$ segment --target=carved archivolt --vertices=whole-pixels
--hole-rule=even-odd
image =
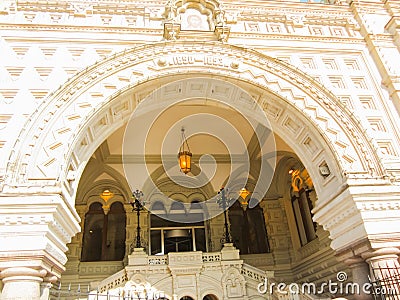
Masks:
[[[151,92],[155,84],[160,85],[191,76],[218,77],[250,91],[250,93],[264,109],[275,129],[297,151],[301,152],[300,159],[318,164],[323,160],[331,162],[332,176],[339,176],[343,173],[367,176],[382,176],[384,172],[377,155],[359,122],[335,96],[314,80],[300,71],[283,62],[249,49],[214,42],[174,41],[140,46],[115,55],[85,69],[48,97],[30,118],[24,129],[20,133],[7,166],[7,176],[4,181],[9,190],[28,184],[53,185],[62,182],[68,187],[78,181],[88,158],[107,136],[126,122],[137,103]],[[305,165],[313,179],[318,176],[318,172],[313,170],[313,165]],[[71,171],[75,173],[74,180],[66,180]]]

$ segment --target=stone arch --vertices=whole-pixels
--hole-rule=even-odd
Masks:
[[[280,161],[277,165],[275,170],[276,172],[276,176],[280,176],[283,174],[288,174],[289,168],[301,169],[301,171],[304,167],[302,163],[298,157],[293,153],[287,153]],[[290,183],[291,182],[286,182],[283,180],[277,180],[277,178],[275,178],[275,182],[276,186],[275,188],[277,192],[285,190]]]
[[[186,289],[184,289],[178,293],[177,299],[181,300],[186,299],[187,299],[188,296],[191,299],[196,299],[196,296],[195,291],[194,293],[192,289],[184,288]]]
[[[41,104],[20,133],[7,165],[7,174],[3,191],[13,193],[24,190],[25,185],[56,186],[71,203],[75,196],[77,183],[89,157],[107,136],[126,122],[137,103],[157,87],[169,82],[193,76],[220,78],[245,89],[264,109],[277,133],[286,140],[302,160],[308,162],[306,166],[315,182],[318,192],[328,201],[331,197],[331,191],[339,188],[346,180],[345,176],[381,177],[385,175],[385,171],[374,148],[358,121],[338,99],[320,84],[304,73],[281,61],[252,50],[216,42],[175,41],[144,45],[122,52],[86,68],[52,94]],[[329,162],[331,171],[329,178],[319,176],[318,165]]]
[[[201,298],[204,300],[206,298],[208,300],[218,300],[219,298],[215,295],[211,293],[209,293],[205,295]]]
[[[200,289],[200,299],[203,299],[206,295],[210,294],[214,295],[217,299],[223,299],[223,288],[220,281],[215,280],[215,278],[203,274],[201,275],[200,276],[200,280],[203,284],[204,282],[203,288]]]
[[[100,188],[99,181],[95,181],[100,175],[105,174],[110,176],[109,182],[103,182],[104,186],[109,185],[116,189],[122,196],[126,200],[130,199],[131,194],[129,193],[130,189],[125,177],[120,173],[113,168],[102,163],[98,163],[97,159],[92,158],[86,166],[84,175],[80,181],[77,190],[77,194],[76,198],[79,199],[79,198],[86,199],[88,196],[89,191],[95,187]]]
[[[84,194],[82,194],[82,199],[81,204],[86,204],[88,208],[92,202],[99,202],[105,205],[111,205],[115,202],[120,202],[125,205],[129,200],[129,196],[126,191],[126,189],[122,187],[114,181],[105,179],[102,179],[93,184],[93,185],[90,189],[86,190]],[[101,192],[105,189],[105,187],[112,190],[115,195],[110,199],[106,203],[100,196]],[[94,193],[97,197],[91,197]]]
[[[163,202],[159,200],[157,200],[153,202],[151,208],[153,210],[158,210],[165,211],[166,214],[166,210]]]
[[[203,201],[208,199],[212,197],[214,192],[210,183],[204,186],[198,188],[198,192],[191,192],[187,195],[177,192],[170,194],[167,198],[161,191],[165,186],[166,188],[169,184],[173,184],[173,181],[166,175],[165,171],[164,166],[161,166],[152,172],[151,176],[145,182],[142,189],[148,200],[150,204],[148,208],[150,208],[152,202],[157,201],[163,203],[166,212],[169,213],[171,208],[171,203],[165,199],[169,198],[182,202],[185,208],[185,212],[188,213],[192,208],[191,204],[192,200],[199,199]],[[193,164],[192,168],[196,174],[196,172],[200,173],[200,169],[198,166]],[[208,215],[207,207],[202,205],[200,207],[204,210],[204,214]],[[158,187],[160,189],[155,189],[154,187]],[[150,182],[154,179],[154,183]]]
[[[159,167],[153,171],[150,177],[146,181],[143,186],[143,190],[146,194],[151,195],[158,192],[154,190],[154,186],[151,182],[153,181],[157,183],[156,185],[159,186],[167,185],[167,184],[171,183],[171,181],[169,177],[164,175],[166,175],[166,171],[163,165]],[[202,195],[206,196],[208,198],[212,197],[214,192],[210,184],[205,185],[207,186],[201,187],[198,189],[201,190]],[[196,164],[192,163],[192,173],[197,174],[201,172],[201,169]],[[200,178],[204,179],[206,178],[202,173]]]

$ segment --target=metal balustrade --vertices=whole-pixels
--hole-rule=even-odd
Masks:
[[[373,278],[370,278],[370,282],[372,286],[371,288],[371,292],[375,300],[400,300],[400,270],[396,268],[391,267],[388,265],[380,266],[376,268],[373,268]]]

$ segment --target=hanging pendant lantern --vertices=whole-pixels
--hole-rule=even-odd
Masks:
[[[108,202],[113,196],[114,198],[114,193],[107,189],[105,189],[100,195],[100,197],[104,200],[104,204],[102,206],[103,209],[105,214],[107,215],[110,209],[110,204],[108,204]]]
[[[100,196],[105,202],[106,204],[110,198],[111,199],[114,195],[115,194],[110,191],[110,190],[107,189],[103,191],[100,195]]]
[[[246,211],[248,204],[248,200],[247,198],[250,193],[244,186],[239,192],[239,194],[241,198],[239,201],[243,210]]]
[[[192,154],[191,152],[184,133],[184,128],[181,129],[182,135],[182,141],[180,149],[178,155],[178,159],[180,170],[185,174],[189,173],[191,170],[191,160]]]

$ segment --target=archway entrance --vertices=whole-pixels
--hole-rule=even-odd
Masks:
[[[307,267],[302,267],[299,259],[297,268],[294,272],[287,262],[296,258],[289,251],[307,252],[300,248],[310,242],[315,248],[315,255],[324,255],[325,266],[338,265],[329,246],[328,234],[319,226],[313,226],[311,210],[316,206],[316,194],[313,181],[292,147],[277,133],[273,132],[274,151],[261,152],[270,144],[268,133],[259,121],[254,127],[246,118],[247,104],[236,110],[218,98],[224,97],[233,102],[257,104],[239,87],[218,79],[200,78],[175,81],[156,90],[141,101],[148,110],[138,114],[137,122],[127,123],[114,131],[91,156],[79,183],[76,203],[83,220],[92,200],[99,199],[100,193],[107,189],[115,195],[107,201],[120,201],[125,207],[127,221],[125,261],[129,259],[136,234],[136,218],[131,211],[128,194],[139,187],[145,195],[146,211],[140,213],[142,241],[146,241],[144,252],[149,256],[148,261],[166,262],[169,254],[201,251],[205,253],[219,252],[222,248],[221,239],[225,229],[221,211],[217,211],[218,190],[223,186],[232,190],[227,195],[236,201],[228,212],[231,239],[247,265],[268,270],[276,269],[275,278],[288,278],[296,275],[305,276]],[[193,170],[188,174],[183,174],[178,170],[176,155],[179,148],[180,126],[185,125],[188,136],[187,141],[193,153]],[[66,269],[89,269],[89,264],[81,261],[77,251],[74,257],[70,256]],[[273,175],[264,192],[256,188],[260,177],[267,177],[260,172],[261,168]],[[238,200],[237,194],[243,186],[251,192],[246,210]],[[293,177],[290,170],[297,171],[296,192],[302,191],[304,197],[292,204],[292,198],[300,195],[291,193]],[[148,128],[143,125],[155,109],[163,108]],[[261,160],[262,156],[278,160],[276,173],[272,167]],[[248,168],[232,163],[232,159],[246,161],[242,155],[248,151]],[[116,267],[115,262],[98,261],[97,265],[109,270]],[[82,275],[74,273],[83,280],[92,280],[96,275],[99,282],[105,274],[92,274],[84,279]],[[77,238],[70,247],[84,251],[84,245]],[[315,235],[310,235],[308,240],[300,239],[307,230],[312,230]],[[145,158],[144,163],[149,174],[141,173],[141,157]],[[130,181],[123,168],[133,171],[134,180]],[[237,284],[236,279],[226,278],[232,290]],[[161,152],[169,146],[162,147],[163,142],[173,146],[171,152]],[[220,259],[218,255],[211,258],[205,254],[204,260]],[[132,143],[123,151],[127,137]],[[208,173],[213,163],[216,169],[214,173]],[[196,281],[190,277],[185,279],[194,285]],[[246,180],[241,186],[239,180],[243,175]],[[166,109],[160,105],[163,101],[169,105]],[[128,91],[120,97],[126,97],[133,91]],[[322,236],[320,240],[316,239],[316,231]],[[215,158],[215,162],[206,156],[202,159],[205,154]],[[64,276],[63,280],[68,285],[68,278]],[[144,146],[144,154],[138,148]],[[220,286],[217,294],[223,294]],[[102,206],[109,206],[105,201]],[[203,219],[186,219],[198,217]],[[156,287],[162,290],[167,287]],[[152,106],[153,100],[157,105]]]
[[[358,232],[360,237],[368,239],[366,229],[350,192],[346,190],[346,179],[342,174],[362,174],[382,176],[383,169],[378,156],[352,114],[328,91],[309,77],[288,65],[254,51],[212,42],[208,43],[177,41],[144,46],[130,50],[98,63],[64,85],[32,116],[17,141],[14,153],[8,165],[8,176],[4,184],[9,195],[31,195],[50,206],[56,203],[55,215],[56,223],[67,230],[54,230],[59,237],[56,243],[45,243],[47,248],[43,250],[55,261],[56,270],[47,267],[45,274],[60,274],[66,261],[65,245],[78,230],[77,222],[78,217],[73,208],[77,197],[78,186],[85,166],[102,143],[128,121],[130,115],[140,102],[157,87],[167,85],[168,89],[161,89],[165,102],[178,97],[209,99],[218,94],[222,97],[230,98],[230,90],[219,82],[225,81],[246,91],[269,117],[275,133],[285,141],[295,155],[304,166],[311,178],[318,198],[313,209],[315,220],[326,226],[330,233],[333,248],[340,249],[351,243],[354,232]],[[212,80],[218,79],[214,89],[204,89],[195,84],[180,87],[178,81],[196,76]],[[354,223],[341,225],[341,218],[331,219],[332,207],[340,207],[345,200],[347,211],[352,212]],[[25,190],[26,185],[40,187],[40,197],[37,190]],[[62,130],[54,125],[60,120],[66,121]],[[323,118],[315,116],[316,111],[323,114]],[[63,139],[55,141],[61,131]],[[241,101],[239,93],[233,99]],[[35,269],[35,276],[41,276]],[[187,59],[196,56],[197,60]],[[357,140],[357,147],[352,141]],[[346,231],[347,226],[352,230]]]

